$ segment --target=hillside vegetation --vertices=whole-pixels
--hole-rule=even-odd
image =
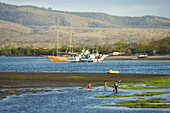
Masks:
[[[56,11],[50,8],[46,9],[33,6],[19,6],[11,5],[0,3],[0,47],[5,48],[13,47],[17,48],[17,47],[48,48],[54,48],[56,43],[57,38],[58,38],[59,46],[62,47],[66,47],[70,46],[70,40],[73,47],[98,47],[112,45],[122,39],[126,42],[130,43],[131,42],[137,42],[141,41],[154,40],[160,38],[170,37],[170,19],[166,18],[153,16],[135,17],[122,17],[114,16],[102,13],[87,13]],[[57,23],[59,17],[59,22],[60,28],[59,26],[60,37],[57,36]]]
[[[134,17],[126,17],[114,16],[102,13],[85,13],[79,12],[81,13],[73,12],[68,12],[68,14],[71,14],[76,15],[82,17],[90,18],[98,20],[104,22],[109,23],[113,26],[111,27],[118,28],[125,27],[130,28],[128,27],[137,28],[156,28],[161,27],[165,28],[170,27],[170,20],[166,18],[159,17],[153,16]]]
[[[91,50],[89,51],[93,52],[92,51],[96,52],[96,49],[98,49],[98,52],[101,54],[107,54],[111,53],[115,51],[125,52],[125,55],[129,55],[139,53],[146,53],[150,55],[160,54],[163,55],[170,54],[170,37],[166,37],[168,38],[158,39],[154,41],[150,41],[144,42],[132,43],[134,42],[128,43],[126,42],[122,39],[118,42],[113,45],[103,47],[103,46],[96,48],[93,47],[86,47],[85,49]],[[12,47],[10,48],[0,48],[0,55],[38,55],[36,56],[45,55],[55,55],[56,48],[51,49],[39,48],[24,47],[20,47],[16,48]],[[70,49],[75,52],[80,53],[81,53],[82,49],[83,49],[85,48],[82,47],[75,47],[73,48],[63,47],[58,50],[61,52],[69,52],[70,50]],[[153,52],[154,51],[156,52]]]
[[[75,27],[81,27],[100,28],[112,27],[117,28],[123,27],[144,28],[159,28],[157,27],[165,28],[170,27],[170,19],[165,18],[161,17],[152,16],[136,17],[122,17],[114,16],[102,13],[85,13],[81,12],[79,13],[73,12],[55,11],[50,9],[41,8],[33,6],[19,6],[11,5],[0,3],[0,19],[3,20],[21,24],[26,25],[36,25],[40,26],[45,25],[56,25],[57,19],[59,16],[60,20],[60,25],[63,26],[68,26],[71,24]]]

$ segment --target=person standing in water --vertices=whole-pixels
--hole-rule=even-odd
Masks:
[[[105,82],[104,88],[105,86],[104,90],[107,91],[107,79]]]
[[[114,89],[117,94],[118,92],[118,83],[122,82],[121,81],[120,79],[119,81],[115,81],[114,85]]]
[[[88,89],[89,91],[91,87],[91,83],[89,81],[88,85]]]

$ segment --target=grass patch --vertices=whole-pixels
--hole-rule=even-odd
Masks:
[[[155,98],[157,99],[142,100],[129,101],[117,102],[116,103],[118,104],[114,105],[101,105],[104,106],[122,106],[132,108],[170,108],[170,104],[164,104],[164,100],[165,100],[167,99],[159,98]],[[160,104],[150,104],[152,103],[162,103]]]
[[[129,101],[117,102],[118,104],[122,104],[135,103],[142,103],[140,104],[144,103],[142,104],[147,103],[162,103],[164,99],[165,100],[166,100],[168,99],[160,98],[152,98],[154,99],[145,100],[141,100]]]
[[[29,75],[19,75],[15,76],[16,75],[8,77],[4,76],[0,76],[0,79],[4,80],[2,79],[7,80],[58,80],[69,79],[82,80],[87,78],[83,76],[62,76],[64,77],[60,76],[59,77],[57,76],[43,76]]]
[[[138,89],[136,90],[141,89],[157,89],[155,87],[151,87],[143,86],[138,86],[136,87],[132,86],[133,87],[120,88],[123,89]]]
[[[96,98],[112,98],[125,97],[132,97],[141,96],[139,97],[146,96],[152,96],[156,95],[167,94],[167,92],[147,92],[143,94],[141,94],[127,95],[111,95],[97,96],[93,97]]]
[[[137,87],[133,86],[132,87],[128,87],[122,88],[120,89],[134,89],[138,90],[143,89],[159,89],[170,88],[170,87],[166,86],[162,86],[154,87],[140,86],[135,86]]]
[[[67,79],[86,79],[86,77],[80,76],[68,76],[63,78]]]
[[[144,82],[147,81],[145,82],[149,85],[146,86],[168,86],[169,88],[170,84],[170,77],[166,77],[168,76],[164,77],[156,77],[152,79],[147,80],[144,80]]]
[[[156,77],[146,78],[140,79],[136,78],[136,80],[132,82],[129,80],[128,79],[128,78],[126,79],[130,82],[128,83],[124,83],[123,84],[123,79],[121,84],[120,82],[119,85],[133,85],[131,86],[138,84],[149,84],[146,86],[164,86],[169,87],[170,85],[170,81],[169,83],[170,79],[170,76],[163,76],[162,74],[162,77]]]
[[[114,107],[119,106],[120,108],[120,106],[132,108],[170,108],[170,105],[168,104],[123,104],[119,105],[101,105],[104,106],[110,106]]]

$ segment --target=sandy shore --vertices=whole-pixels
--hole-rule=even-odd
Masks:
[[[87,84],[89,81],[91,82],[93,86],[102,85],[103,85],[105,80],[108,80],[108,83],[112,83],[116,80],[120,80],[121,79],[123,83],[130,83],[141,82],[141,80],[147,79],[151,79],[161,77],[167,77],[170,75],[166,75],[148,74],[116,74],[98,73],[46,73],[26,72],[28,73],[22,72],[0,72],[0,88],[15,88],[34,87],[64,87],[83,86],[87,86]]]
[[[149,56],[146,58],[137,58],[137,56],[133,55],[135,56],[110,56],[105,58],[105,60],[170,60],[170,55],[166,55],[156,56]]]

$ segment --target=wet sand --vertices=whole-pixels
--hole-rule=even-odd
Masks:
[[[120,80],[121,79],[123,83],[134,83],[141,82],[141,80],[147,79],[151,79],[159,77],[163,77],[166,79],[169,75],[150,74],[124,74],[126,73],[116,74],[98,73],[53,73],[27,72],[0,72],[0,88],[17,88],[36,87],[69,87],[80,86],[84,86],[86,87],[88,82],[91,82],[93,86],[103,85],[105,80],[106,80],[110,83],[112,83],[116,80]]]

